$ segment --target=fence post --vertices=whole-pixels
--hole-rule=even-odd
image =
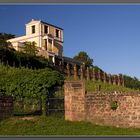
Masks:
[[[117,84],[116,83],[116,76],[114,74],[113,79],[113,85]]]
[[[88,66],[86,70],[87,76],[87,80],[89,80],[89,68]]]
[[[111,74],[108,74],[109,82],[109,84],[113,83],[111,81]]]
[[[124,88],[124,76],[122,74],[122,85]]]
[[[74,68],[74,79],[77,79],[77,67],[75,63]]]
[[[98,73],[98,81],[101,81],[101,73],[99,68]]]
[[[103,72],[103,80],[105,84],[106,82],[106,74],[107,73]]]
[[[67,69],[67,76],[70,77],[70,69],[69,64],[68,62],[66,67]]]
[[[93,66],[92,68],[92,79],[94,82],[95,78],[95,70]]]
[[[117,76],[118,80],[118,86],[120,86],[120,75]]]
[[[80,69],[80,79],[83,80],[83,66],[81,64]]]

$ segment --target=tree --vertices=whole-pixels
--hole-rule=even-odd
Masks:
[[[28,54],[32,56],[35,56],[37,54],[38,50],[35,42],[34,41],[32,42],[24,42],[22,48],[23,46],[23,51]]]
[[[73,59],[84,62],[85,66],[89,66],[87,67],[93,66],[93,59],[90,58],[86,52],[82,51],[77,54],[79,55],[74,56]]]
[[[11,45],[11,43],[9,42],[7,42],[7,40],[15,37],[15,35],[4,33],[0,33],[0,47],[7,47]]]
[[[4,33],[0,33],[0,39],[7,40],[13,38],[15,38],[15,35]]]
[[[124,83],[126,87],[136,89],[140,89],[140,80],[139,82],[138,78],[134,77],[126,76],[128,75],[123,75],[124,77]]]

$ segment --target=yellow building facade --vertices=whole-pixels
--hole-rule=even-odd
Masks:
[[[31,42],[35,42],[39,51],[37,55],[41,55],[47,58],[51,61],[54,62],[55,60],[55,56],[59,56],[62,57],[63,55],[63,29],[54,25],[44,22],[40,20],[36,20],[32,19],[29,23],[26,24],[26,35],[24,36],[19,37],[7,40],[7,41],[11,42],[13,48],[14,48],[18,51],[22,49],[22,47],[23,43],[27,41]]]

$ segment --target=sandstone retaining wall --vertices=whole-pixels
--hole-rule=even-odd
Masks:
[[[65,95],[65,118],[66,120],[77,121],[86,121],[101,125],[105,125],[121,127],[135,127],[140,128],[140,93],[119,93],[113,92],[115,93],[104,93],[98,92],[86,93],[85,90],[85,86],[84,81],[65,81],[64,89]],[[115,102],[117,106],[118,107],[114,110],[112,109],[112,105]]]

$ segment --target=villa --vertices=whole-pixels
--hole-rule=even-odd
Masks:
[[[37,47],[39,51],[37,55],[39,55],[43,56],[47,58],[52,62],[55,63],[55,57],[63,57],[63,29],[54,25],[44,22],[40,20],[36,20],[32,19],[29,23],[26,24],[26,34],[25,36],[17,37],[12,39],[6,40],[10,42],[11,42],[13,48],[17,50],[18,51],[22,50],[22,46],[24,42],[35,42]]]

